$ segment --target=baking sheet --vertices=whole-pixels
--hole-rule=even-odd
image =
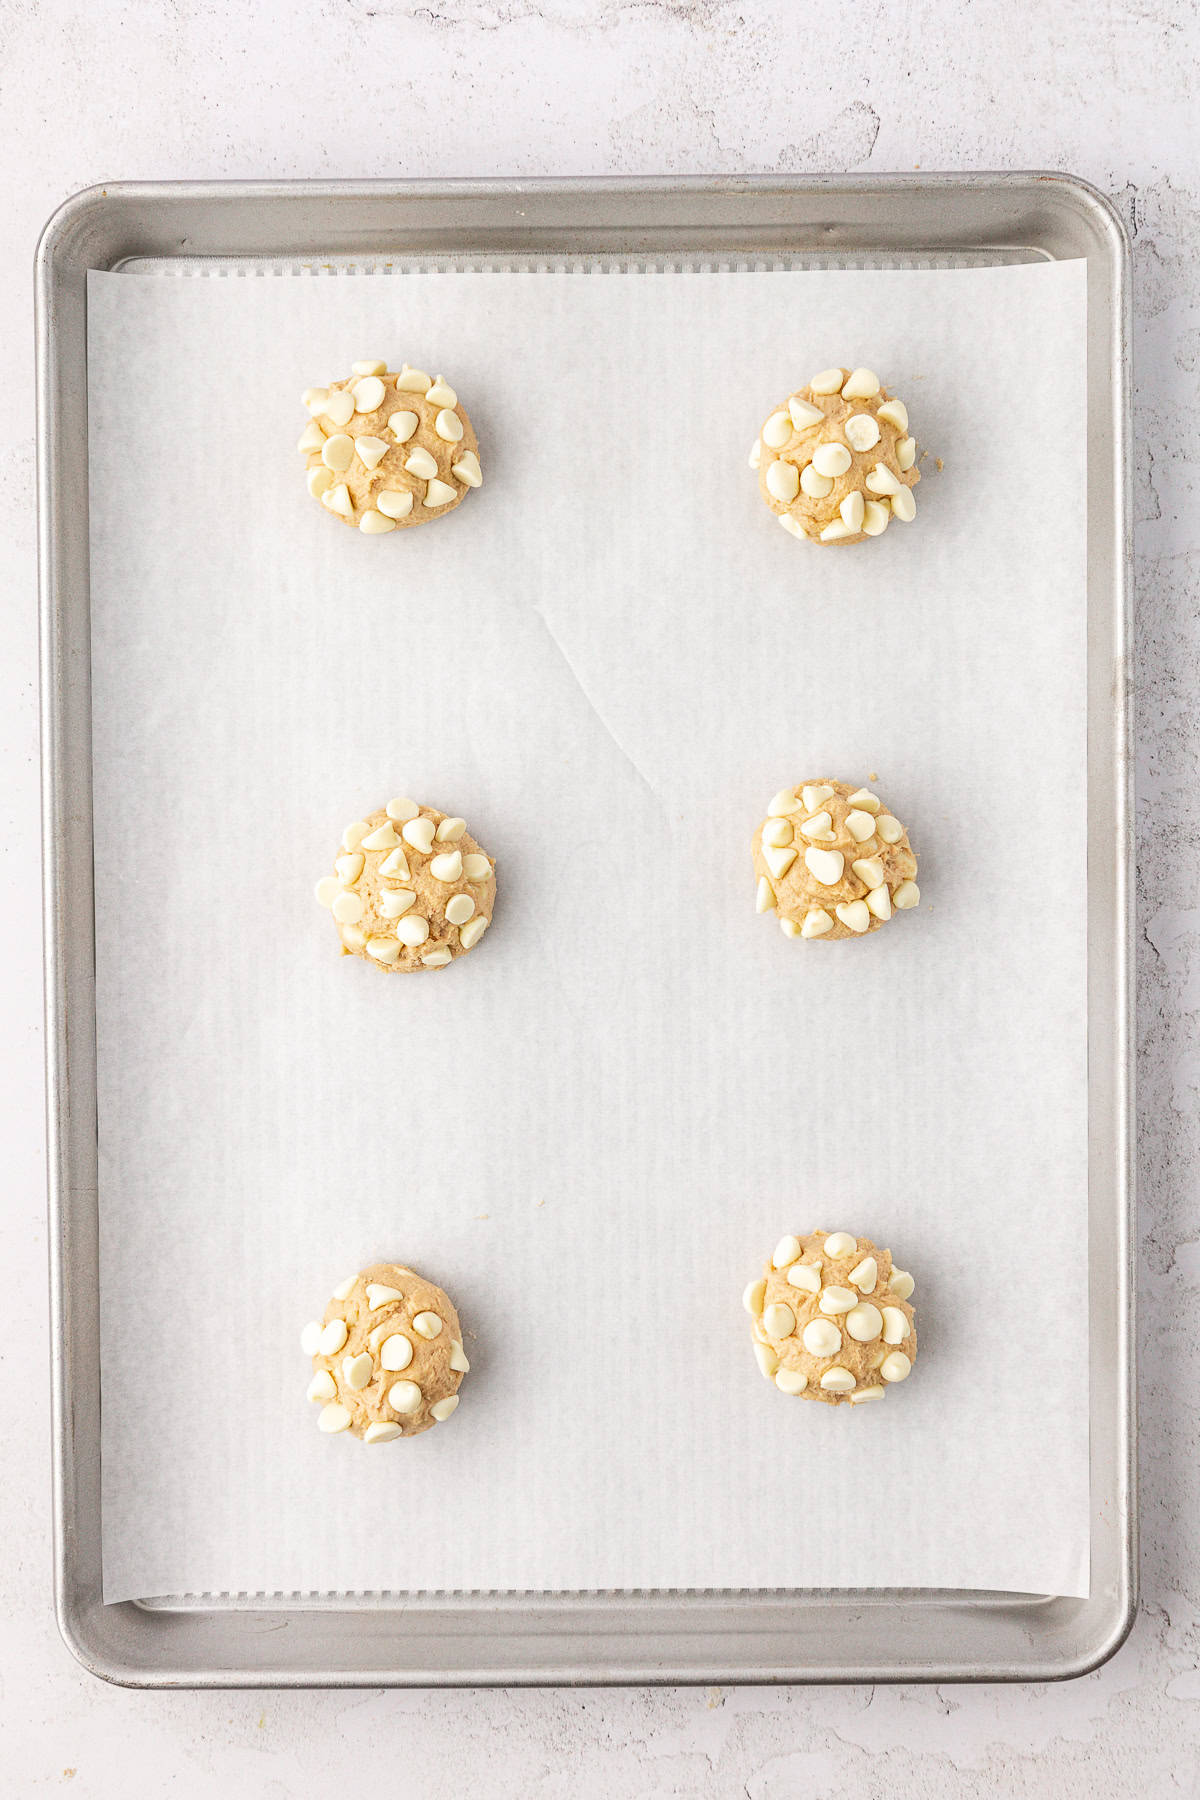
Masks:
[[[105,1597],[205,1591],[900,1585],[1087,1593],[1083,263],[960,272],[426,274],[171,278],[92,274],[89,295],[103,1339]],[[438,530],[375,543],[334,528],[302,491],[297,392],[372,354],[446,369],[480,429],[488,485]],[[739,1289],[783,1230],[818,1224],[877,1236],[917,1275],[922,1360],[913,1381],[874,1410],[788,1406],[753,1367]],[[919,440],[947,462],[920,484],[918,523],[844,558],[797,545],[765,517],[744,454],[764,413],[813,367],[863,357],[907,398]],[[408,984],[339,960],[310,890],[347,820],[400,790],[461,811],[501,864],[496,925],[466,967]],[[340,1276],[378,1254],[409,1259],[454,1292],[474,1364],[454,1423],[379,1459],[316,1434],[295,1333]],[[770,793],[802,774],[873,772],[919,848],[925,906],[859,946],[794,945],[754,912],[746,840]],[[1025,500],[1032,467],[1046,474],[1036,509]]]

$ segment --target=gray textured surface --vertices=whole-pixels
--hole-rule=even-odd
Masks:
[[[398,4],[393,0],[259,0],[252,10],[231,0],[96,0],[86,12],[62,0],[0,0],[0,88],[8,151],[0,315],[8,356],[5,454],[0,460],[0,923],[6,944],[0,1126],[7,1163],[0,1260],[8,1275],[2,1358],[6,1455],[0,1463],[0,1791],[293,1797],[392,1772],[405,1790],[428,1795],[661,1797],[984,1796],[1200,1794],[1200,1672],[1197,1668],[1200,1229],[1195,1173],[1200,1062],[1191,1042],[1200,1001],[1200,742],[1193,694],[1200,668],[1200,141],[1194,114],[1200,24],[1170,0],[965,11],[951,0],[814,11],[763,0]],[[903,169],[1049,166],[1076,171],[1116,196],[1134,233],[1136,263],[1140,1006],[1144,1607],[1129,1644],[1098,1674],[1062,1688],[475,1694],[140,1695],[105,1689],[78,1670],[58,1643],[49,1607],[38,935],[30,256],[42,220],[68,192],[103,178]],[[1053,505],[1053,474],[1035,503]]]

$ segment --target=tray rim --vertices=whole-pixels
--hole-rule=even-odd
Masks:
[[[1132,1626],[1137,1604],[1132,1227],[1133,1191],[1131,703],[1128,664],[1130,573],[1130,243],[1112,202],[1085,181],[1055,172],[943,173],[872,176],[720,176],[520,180],[120,183],[89,187],[67,199],[47,223],[37,249],[38,455],[47,1109],[56,1616],[65,1642],[85,1668],[109,1681],[132,1686],[649,1684],[1066,1679],[1092,1671],[1116,1651]],[[85,272],[145,255],[293,255],[279,240],[303,218],[328,209],[323,248],[342,213],[357,219],[344,241],[365,256],[373,232],[403,234],[398,211],[435,207],[439,222],[424,229],[450,242],[477,211],[502,238],[541,248],[545,240],[607,234],[635,255],[662,241],[665,213],[680,234],[714,235],[705,206],[741,209],[747,235],[808,233],[804,251],[887,248],[881,204],[937,198],[936,219],[900,250],[1037,246],[1037,236],[1003,236],[1005,219],[1077,234],[1075,253],[1105,272],[1108,408],[1096,408],[1097,285],[1089,280],[1089,438],[1105,449],[1089,461],[1089,553],[1097,495],[1109,502],[1109,586],[1111,769],[1100,771],[1113,826],[1115,866],[1103,871],[1116,930],[1113,963],[1098,975],[1089,952],[1089,1086],[1094,1091],[1093,1002],[1099,992],[1111,1003],[1111,1146],[1106,1160],[1115,1208],[1108,1222],[1116,1408],[1107,1456],[1116,1517],[1097,1519],[1095,1419],[1093,1423],[1093,1584],[1090,1599],[999,1596],[996,1611],[1018,1614],[1011,1641],[989,1659],[922,1655],[915,1644],[888,1661],[871,1654],[798,1658],[803,1633],[862,1632],[863,1615],[888,1605],[903,1637],[905,1594],[900,1590],[658,1594],[433,1597],[368,1608],[393,1623],[392,1658],[362,1658],[363,1602],[184,1609],[135,1601],[104,1605],[100,1591],[98,1294],[96,1290],[96,1183],[85,1178],[94,1159],[94,1037],[90,1117],[79,1077],[81,1006],[95,1008],[90,980],[91,870],[78,853],[91,842],[90,768],[71,767],[63,748],[90,719],[85,641],[67,641],[71,604],[87,613]],[[917,1641],[938,1617],[948,1632],[986,1598],[946,1589],[910,1593]],[[211,208],[254,239],[236,249],[197,251],[192,234]],[[462,1637],[482,1645],[486,1606],[525,1625],[495,1634],[515,1662],[465,1650]],[[1089,574],[1089,788],[1094,794],[1095,596]],[[951,230],[950,213],[991,208],[997,239]],[[395,1660],[395,1624],[439,1617],[433,1637],[412,1633],[407,1662]],[[290,1661],[270,1648],[308,1636],[323,1654]],[[1106,1566],[1096,1582],[1097,1528],[1105,1535]],[[573,215],[588,204],[605,215],[589,227]],[[273,246],[260,242],[264,210],[272,213]],[[1093,1199],[1088,1230],[1094,1252],[1099,1228]],[[1093,1325],[1099,1281],[1093,1255]]]

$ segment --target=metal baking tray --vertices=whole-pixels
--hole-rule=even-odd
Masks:
[[[108,1679],[139,1686],[398,1685],[1048,1680],[1086,1673],[1115,1651],[1131,1625],[1136,1603],[1135,1419],[1133,1374],[1130,701],[1128,684],[1130,315],[1128,238],[1110,203],[1083,182],[1057,174],[587,181],[124,184],[79,193],[48,222],[37,255],[41,646],[56,1605],[63,1637],[85,1667]],[[798,259],[820,266],[927,266],[1088,259],[1089,1194],[1091,1591],[1089,1599],[926,1590],[192,1596],[104,1605],[101,1585],[100,1374],[90,700],[86,274],[143,259],[213,259],[247,271],[281,263],[377,264],[399,258],[542,261],[591,256]]]

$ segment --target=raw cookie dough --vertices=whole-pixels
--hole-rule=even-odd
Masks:
[[[753,839],[753,858],[757,881],[756,908],[760,912],[776,911],[785,936],[834,939],[865,935],[891,919],[893,912],[918,906],[917,861],[903,826],[871,791],[828,779],[799,784],[776,795]]]
[[[872,370],[827,369],[787,398],[767,419],[750,453],[750,466],[758,471],[761,494],[783,527],[795,536],[825,543],[855,543],[882,534],[894,517],[909,523],[917,511],[911,489],[919,480],[916,440],[911,436],[905,404],[889,396]]]
[[[467,832],[465,821],[403,797],[389,801],[386,807],[346,826],[332,874],[316,883],[316,900],[331,912],[340,934],[342,954],[360,956],[389,972],[443,967],[476,946],[491,921],[496,891],[494,863]]]
[[[320,1319],[309,1322],[301,1333],[301,1348],[312,1358],[313,1376],[306,1397],[322,1406],[317,1427],[326,1434],[347,1431],[371,1445],[417,1435],[449,1417],[458,1406],[458,1388],[470,1365],[463,1351],[461,1326],[454,1306],[442,1290],[403,1265],[378,1262],[340,1284]]]
[[[911,1276],[893,1266],[890,1252],[844,1232],[815,1231],[806,1236],[786,1235],[777,1246],[764,1276],[748,1285],[742,1300],[753,1321],[754,1353],[762,1373],[783,1392],[831,1403],[883,1400],[890,1385],[906,1380],[917,1354],[913,1307],[907,1303],[915,1285]]]
[[[470,488],[483,484],[475,432],[455,393],[440,374],[434,378],[405,364],[399,372],[390,372],[382,361],[354,363],[352,376],[324,387],[306,390],[302,398],[312,417],[297,445],[306,458],[308,491],[339,519],[371,536],[426,523],[455,509]]]

